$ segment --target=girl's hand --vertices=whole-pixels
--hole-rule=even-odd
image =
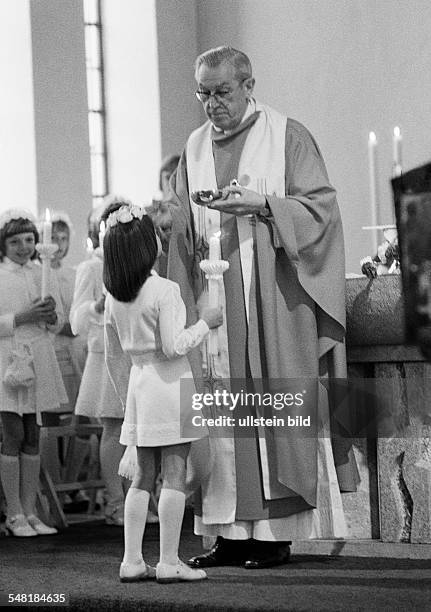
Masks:
[[[102,295],[97,302],[96,302],[94,307],[96,312],[99,314],[103,314],[103,313],[105,309],[105,302],[106,296],[107,295],[103,294]]]
[[[55,300],[50,296],[46,297],[48,298],[42,299],[39,298],[33,301],[31,305],[28,309],[15,314],[15,326],[19,326],[24,324],[44,322],[50,324],[54,324],[57,319],[57,315],[55,311]]]
[[[211,307],[205,306],[207,307],[203,307],[200,313],[200,318],[204,320],[207,324],[210,329],[219,327],[223,322],[223,313],[221,307]]]

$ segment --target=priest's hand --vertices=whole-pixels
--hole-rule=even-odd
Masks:
[[[208,208],[217,210],[238,216],[253,215],[257,214],[264,215],[267,210],[265,195],[256,192],[241,186],[231,185],[222,189],[223,194],[222,198],[213,201],[207,204]]]

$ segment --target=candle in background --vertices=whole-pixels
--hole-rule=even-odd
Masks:
[[[371,225],[376,226],[378,222],[378,199],[377,176],[377,141],[376,134],[370,131],[368,141],[368,150],[369,172],[370,197],[371,211]],[[377,231],[375,230],[372,235],[374,253],[377,253],[378,241]]]
[[[49,209],[46,209],[45,220],[42,227],[43,237],[43,246],[48,248],[46,253],[41,252],[42,266],[41,296],[43,300],[49,295],[50,281],[51,259],[52,254],[49,253],[49,249],[52,245],[52,224]]]
[[[50,213],[48,208],[46,208],[45,216],[45,220],[43,223],[42,231],[43,233],[43,244],[51,244],[52,240],[52,226]]]
[[[401,175],[402,171],[402,137],[400,127],[396,126],[393,131],[393,176],[396,177]]]
[[[220,232],[216,232],[213,236],[211,236],[209,243],[209,260],[212,261],[217,261],[221,259],[220,236]]]
[[[106,231],[106,226],[104,221],[102,220],[99,227],[99,245],[102,250],[103,248],[103,244],[104,238]]]

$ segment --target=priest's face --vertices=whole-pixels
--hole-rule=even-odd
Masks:
[[[254,81],[252,77],[242,79],[236,75],[234,66],[227,62],[215,67],[210,67],[203,64],[199,67],[196,76],[198,87],[196,94],[202,103],[207,116],[214,126],[225,131],[230,131],[239,125],[247,108],[248,101],[253,89]]]

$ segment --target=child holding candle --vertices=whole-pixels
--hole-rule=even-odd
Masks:
[[[196,581],[206,578],[204,570],[192,570],[178,559],[178,548],[185,503],[186,462],[192,441],[207,435],[205,427],[196,438],[182,438],[180,431],[180,383],[183,378],[193,378],[186,354],[201,343],[211,328],[218,327],[222,321],[221,309],[206,307],[201,312],[201,320],[185,330],[186,312],[178,284],[159,276],[152,270],[161,246],[150,218],[138,206],[124,206],[108,217],[106,236],[104,242],[104,281],[108,292],[105,314],[105,341],[107,366],[119,396],[126,405],[120,441],[124,444],[137,446],[137,471],[126,497],[125,512],[125,549],[120,571],[121,582],[132,582],[154,577],[154,569],[147,566],[142,557],[142,542],[150,496],[157,473],[158,461],[160,456],[163,483],[159,501],[160,541],[160,560],[156,569],[156,578],[160,582]],[[185,401],[182,397],[181,411],[192,410],[192,402]],[[130,361],[132,365],[129,379]]]
[[[10,209],[0,216],[0,350],[0,411],[3,433],[3,439],[0,460],[0,474],[7,505],[7,517],[6,526],[12,535],[20,537],[55,534],[57,529],[45,525],[36,515],[35,506],[40,471],[39,434],[42,413],[56,411],[67,398],[55,354],[51,332],[57,332],[65,322],[57,285],[55,279],[51,279],[48,298],[41,299],[42,272],[41,266],[33,261],[36,255],[35,246],[39,238],[34,217],[24,210]]]
[[[103,254],[102,245],[98,245],[101,221],[105,222],[108,215],[119,208],[127,200],[117,196],[107,196],[102,212],[96,224],[90,216],[91,239],[96,246],[91,257],[78,266],[70,318],[72,332],[87,339],[88,354],[75,407],[75,414],[85,417],[101,419],[103,431],[99,449],[101,469],[106,488],[105,520],[109,525],[123,526],[124,504],[124,489],[127,483],[118,474],[119,463],[125,449],[119,441],[123,415],[122,405],[117,396],[110,380],[105,362],[103,334],[105,293],[103,282]]]

